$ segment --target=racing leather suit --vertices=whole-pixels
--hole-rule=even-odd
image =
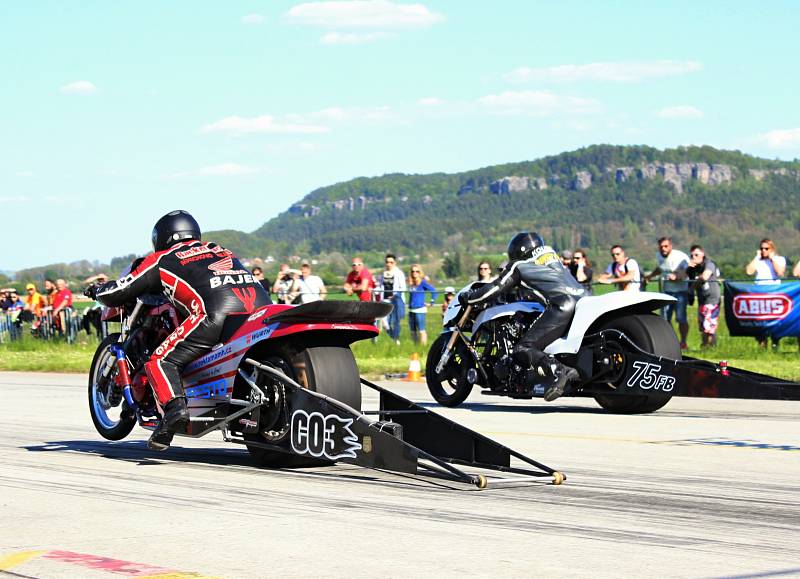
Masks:
[[[466,293],[460,300],[467,304],[477,304],[491,297],[515,288],[522,288],[531,292],[545,304],[545,310],[536,320],[514,348],[513,357],[519,363],[532,367],[537,365],[541,368],[546,366],[545,361],[547,357],[543,350],[550,343],[564,334],[572,319],[577,301],[586,295],[584,289],[562,264],[558,255],[551,247],[545,245],[535,248],[530,258],[512,263],[491,283]]]
[[[149,254],[128,276],[104,284],[97,289],[96,299],[106,306],[119,306],[132,301],[141,294],[165,294],[175,306],[179,318],[183,322],[159,346],[145,364],[145,371],[159,403],[163,406],[174,398],[184,396],[181,375],[186,364],[211,350],[220,337],[226,317],[231,313],[251,313],[257,308],[271,303],[269,295],[258,281],[243,266],[232,252],[214,243],[191,240],[174,244],[166,250]]]

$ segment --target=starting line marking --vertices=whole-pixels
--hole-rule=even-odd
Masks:
[[[185,572],[153,565],[100,556],[61,550],[39,550],[35,551],[24,551],[0,557],[0,571],[8,571],[36,558],[46,559],[129,577],[135,577],[139,579],[221,579],[216,576],[210,576],[195,572]]]

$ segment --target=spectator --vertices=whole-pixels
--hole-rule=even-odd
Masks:
[[[263,273],[263,269],[259,266],[254,266],[251,271],[253,275],[254,279],[258,281],[267,292],[269,294],[272,287],[272,283],[265,277]]]
[[[434,287],[427,281],[419,264],[413,264],[410,269],[409,294],[409,327],[412,339],[415,343],[420,342],[423,346],[427,345],[426,320],[427,309],[425,303],[425,294],[429,293],[428,303],[432,307],[437,297],[437,293]]]
[[[800,278],[800,258],[795,265],[792,272],[793,277],[798,278]]]
[[[45,279],[44,286],[44,297],[47,302],[47,306],[52,307],[54,295],[56,291],[56,285],[54,281],[48,278],[49,279]]]
[[[0,309],[4,312],[8,310],[11,304],[11,299],[10,297],[13,290],[10,288],[5,288],[0,291],[2,296],[0,299]]]
[[[62,311],[64,316],[68,316],[72,308],[73,302],[73,294],[68,288],[64,279],[56,279],[56,290],[53,294],[51,304],[53,308],[53,318],[58,329],[63,332],[66,327],[65,321],[62,317]]]
[[[686,271],[689,265],[689,257],[683,252],[674,248],[670,237],[663,237],[658,240],[659,250],[657,256],[657,265],[655,269],[644,277],[645,284],[658,275],[661,279],[663,292],[675,298],[676,302],[665,305],[662,309],[662,317],[670,323],[674,312],[679,327],[680,339],[680,346],[682,350],[687,348],[688,322],[686,310],[688,303],[688,285]]]
[[[273,285],[272,290],[276,295],[277,299],[277,303],[284,304],[291,304],[293,300],[290,294],[294,284],[293,273],[288,264],[283,263],[280,267],[279,272]]]
[[[294,285],[292,289],[292,294],[298,297],[300,303],[311,303],[309,302],[324,300],[327,295],[327,290],[322,279],[318,276],[311,274],[311,268],[310,264],[306,262],[301,265],[301,272],[294,277]]]
[[[443,301],[441,308],[443,314],[448,308],[450,304],[455,297],[456,293],[453,286],[445,286]]]
[[[482,261],[478,263],[477,272],[477,281],[486,282],[488,283],[494,279],[494,277],[492,274],[492,266],[490,262],[486,261]]]
[[[568,268],[573,277],[583,286],[587,293],[587,295],[591,295],[591,283],[593,275],[593,270],[591,264],[586,255],[585,250],[579,248],[575,250],[572,258],[572,262],[569,264]]]
[[[706,348],[716,346],[716,334],[720,309],[720,303],[721,295],[719,282],[720,272],[716,264],[706,256],[702,247],[698,245],[692,245],[690,252],[690,265],[687,269],[687,277],[693,281],[690,292],[696,292],[698,305],[698,320],[701,337],[701,346]]]
[[[765,238],[760,241],[759,251],[754,258],[746,267],[746,273],[749,275],[754,275],[754,283],[758,285],[780,284],[780,278],[784,276],[786,268],[786,261],[785,257],[778,255],[776,249],[774,242],[769,238]],[[767,344],[767,337],[757,337],[757,341],[762,348],[766,348]],[[780,338],[772,337],[772,349],[778,349]]]
[[[641,274],[639,266],[635,259],[627,258],[624,249],[619,245],[613,245],[610,250],[613,261],[607,268],[605,273],[600,276],[597,281],[604,284],[617,284],[619,290],[628,291],[640,291]]]
[[[12,317],[13,320],[16,320],[20,313],[20,312],[24,310],[25,303],[20,299],[16,290],[12,289],[8,294],[7,303],[7,307],[2,308]]]
[[[401,345],[399,340],[401,329],[401,321],[405,315],[405,302],[404,294],[407,290],[405,275],[396,265],[396,256],[390,253],[385,256],[385,269],[379,279],[378,290],[382,301],[390,301],[394,307],[388,318],[388,333],[391,339],[395,341],[397,345]]]
[[[351,265],[352,269],[347,276],[343,288],[347,295],[353,295],[355,292],[360,301],[372,301],[372,291],[375,286],[373,277],[369,271],[364,265],[363,260],[359,257],[354,257]]]
[[[569,268],[573,261],[573,252],[567,249],[561,252],[561,260],[562,264],[565,268],[569,269]]]
[[[780,283],[780,278],[784,276],[786,268],[786,261],[785,257],[778,255],[776,249],[774,242],[769,238],[761,239],[759,251],[754,258],[746,267],[746,273],[749,275],[754,275],[754,283],[759,285],[776,284]]]
[[[27,295],[24,300],[24,312],[21,314],[23,321],[32,321],[34,324],[34,330],[39,324],[39,320],[47,303],[44,297],[38,292],[36,286],[32,283],[26,284],[26,291]]]

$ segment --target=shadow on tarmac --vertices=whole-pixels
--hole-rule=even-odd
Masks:
[[[232,448],[203,448],[195,449],[189,448],[173,447],[169,451],[157,454],[146,447],[146,441],[104,441],[69,440],[65,441],[51,441],[40,445],[24,446],[26,450],[33,452],[75,452],[100,456],[111,459],[134,463],[142,465],[161,464],[165,462],[197,462],[220,466],[252,466],[252,460],[244,449]]]
[[[589,407],[567,406],[563,406],[556,404],[550,404],[546,406],[540,405],[516,405],[506,404],[471,402],[459,404],[458,408],[476,412],[505,412],[535,414],[563,413],[568,414],[607,414],[609,413],[600,407],[594,408]],[[418,405],[434,411],[443,409],[439,404],[430,402],[422,402]]]
[[[245,467],[248,472],[280,473],[318,478],[360,483],[371,483],[378,482],[390,486],[411,489],[433,489],[467,491],[478,490],[473,486],[456,483],[433,476],[425,476],[369,469],[344,463],[315,465],[296,465],[280,468],[257,467],[245,449],[233,448],[183,448],[175,445],[167,451],[157,453],[147,448],[146,441],[113,441],[61,440],[20,447],[31,452],[73,452],[131,463],[141,466],[162,465],[166,463],[184,464],[194,463],[203,467]],[[180,438],[176,438],[176,444],[180,444]]]

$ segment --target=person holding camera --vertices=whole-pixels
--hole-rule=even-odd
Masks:
[[[758,285],[776,284],[780,283],[780,278],[784,276],[786,268],[786,261],[785,257],[778,255],[776,249],[774,242],[769,238],[765,238],[760,241],[759,250],[754,258],[746,267],[746,274],[754,276],[754,283]]]
[[[786,261],[785,257],[778,255],[774,242],[768,238],[763,238],[759,245],[759,250],[754,258],[745,268],[747,275],[754,275],[754,284],[759,285],[776,285],[780,284],[780,278],[785,275],[786,267]],[[766,348],[767,342],[767,336],[760,336],[756,338],[761,348]],[[772,337],[772,347],[775,351],[778,347],[780,338]]]
[[[587,295],[591,295],[591,285],[593,274],[593,270],[590,262],[586,254],[585,250],[579,248],[574,251],[571,262],[568,268],[573,277],[583,286],[587,293]]]

